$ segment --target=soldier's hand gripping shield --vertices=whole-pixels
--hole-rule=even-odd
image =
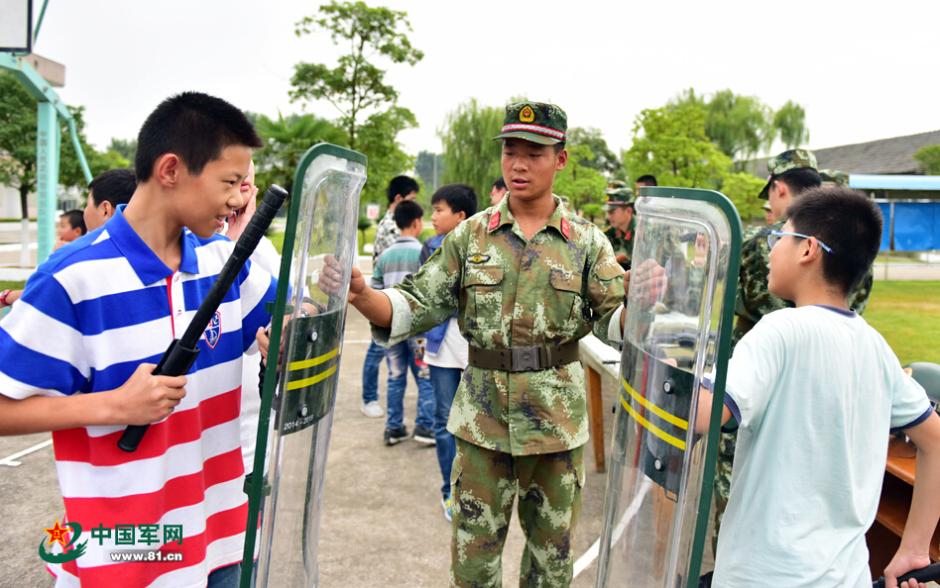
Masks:
[[[596,586],[697,586],[709,512],[738,271],[741,236],[741,221],[729,200],[715,191],[663,188],[641,188],[636,204],[637,224],[622,353],[620,379],[605,503]],[[712,407],[695,426],[701,386],[709,381],[714,393]]]
[[[253,473],[248,476],[249,511],[241,586],[317,586],[317,552],[321,496],[339,372],[350,273],[357,256],[356,243],[360,192],[366,180],[366,158],[362,154],[323,143],[311,148],[302,158],[295,177],[288,214],[266,369],[263,378],[263,389]],[[320,274],[326,262],[340,269],[339,284],[326,290],[320,286]],[[252,579],[253,563],[257,555],[256,581]]]

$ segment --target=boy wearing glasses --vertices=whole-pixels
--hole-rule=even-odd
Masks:
[[[774,311],[793,306],[790,302],[775,295],[768,289],[769,251],[767,244],[768,231],[780,230],[786,221],[788,207],[808,190],[820,186],[824,180],[818,171],[816,157],[812,151],[805,149],[789,149],[768,160],[768,180],[758,197],[767,201],[767,207],[777,222],[755,232],[743,242],[735,312],[736,317],[732,338],[732,353],[739,340],[764,316]],[[721,436],[714,488],[716,500],[713,544],[720,530],[721,520],[725,510],[730,492],[731,471],[735,453],[736,433],[721,432]],[[871,290],[873,275],[870,267],[862,279],[851,291],[849,297],[849,307],[860,314],[864,312]]]
[[[898,552],[884,572],[888,586],[897,586],[896,576],[929,564],[928,549],[940,512],[940,472],[940,419],[932,410],[924,389],[906,375],[886,341],[848,306],[848,294],[865,275],[879,249],[883,220],[876,205],[860,193],[839,186],[810,189],[787,209],[788,219],[781,229],[770,231],[765,241],[770,249],[769,292],[796,305],[767,315],[738,343],[729,365],[722,420],[739,426],[730,497],[719,537],[713,586],[785,585],[790,586],[871,586],[865,533],[875,519],[884,472],[890,431],[904,431],[918,447],[917,474],[911,509]],[[710,412],[711,394],[701,394],[698,428],[702,430]]]

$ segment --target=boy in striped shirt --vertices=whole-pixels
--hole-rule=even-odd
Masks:
[[[407,374],[410,368],[418,387],[418,399],[414,433],[415,441],[432,446],[435,442],[433,431],[434,405],[434,394],[427,365],[424,361],[423,354],[424,345],[423,338],[413,337],[388,348],[389,373],[387,391],[387,415],[384,443],[390,447],[408,438],[407,429],[403,423],[403,401],[407,384]],[[422,246],[417,238],[423,230],[423,208],[411,199],[399,202],[394,211],[393,218],[401,234],[376,260],[371,283],[376,288],[388,288],[400,283],[409,275],[417,272],[421,265],[420,258]]]
[[[239,186],[248,173],[251,150],[262,142],[242,112],[224,101],[201,93],[182,93],[162,102],[140,128],[135,165],[139,184],[129,204],[102,226],[40,266],[27,284],[21,300],[0,325],[0,434],[9,435],[52,431],[55,458],[68,521],[85,530],[71,548],[87,540],[85,554],[48,566],[60,586],[235,586],[242,552],[247,511],[239,437],[241,364],[243,352],[254,344],[256,331],[271,321],[264,304],[274,298],[275,280],[258,267],[246,265],[199,342],[200,352],[190,373],[181,377],[155,376],[150,372],[171,341],[185,330],[231,252],[233,243],[215,233],[230,213],[244,205]],[[116,443],[127,425],[152,424],[136,453],[119,451]],[[159,562],[119,562],[113,551],[155,549],[164,554]]]

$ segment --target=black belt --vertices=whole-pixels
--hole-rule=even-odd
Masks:
[[[539,346],[517,347],[498,349],[483,349],[469,346],[469,364],[474,367],[512,372],[536,371],[548,369],[574,362],[579,360],[579,350],[578,341],[572,341],[558,346]]]

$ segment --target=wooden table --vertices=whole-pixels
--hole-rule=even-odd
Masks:
[[[910,506],[916,472],[915,448],[898,438],[892,438],[889,447],[884,483],[875,522],[866,535],[870,556],[870,566],[874,578],[880,577],[899,546]],[[934,534],[929,553],[932,562],[940,561],[940,525]]]
[[[606,468],[605,457],[606,445],[604,437],[604,408],[602,392],[602,377],[610,378],[619,386],[619,370],[620,353],[593,335],[587,335],[579,341],[579,355],[585,370],[587,385],[589,428],[595,459],[596,472],[604,472]]]

